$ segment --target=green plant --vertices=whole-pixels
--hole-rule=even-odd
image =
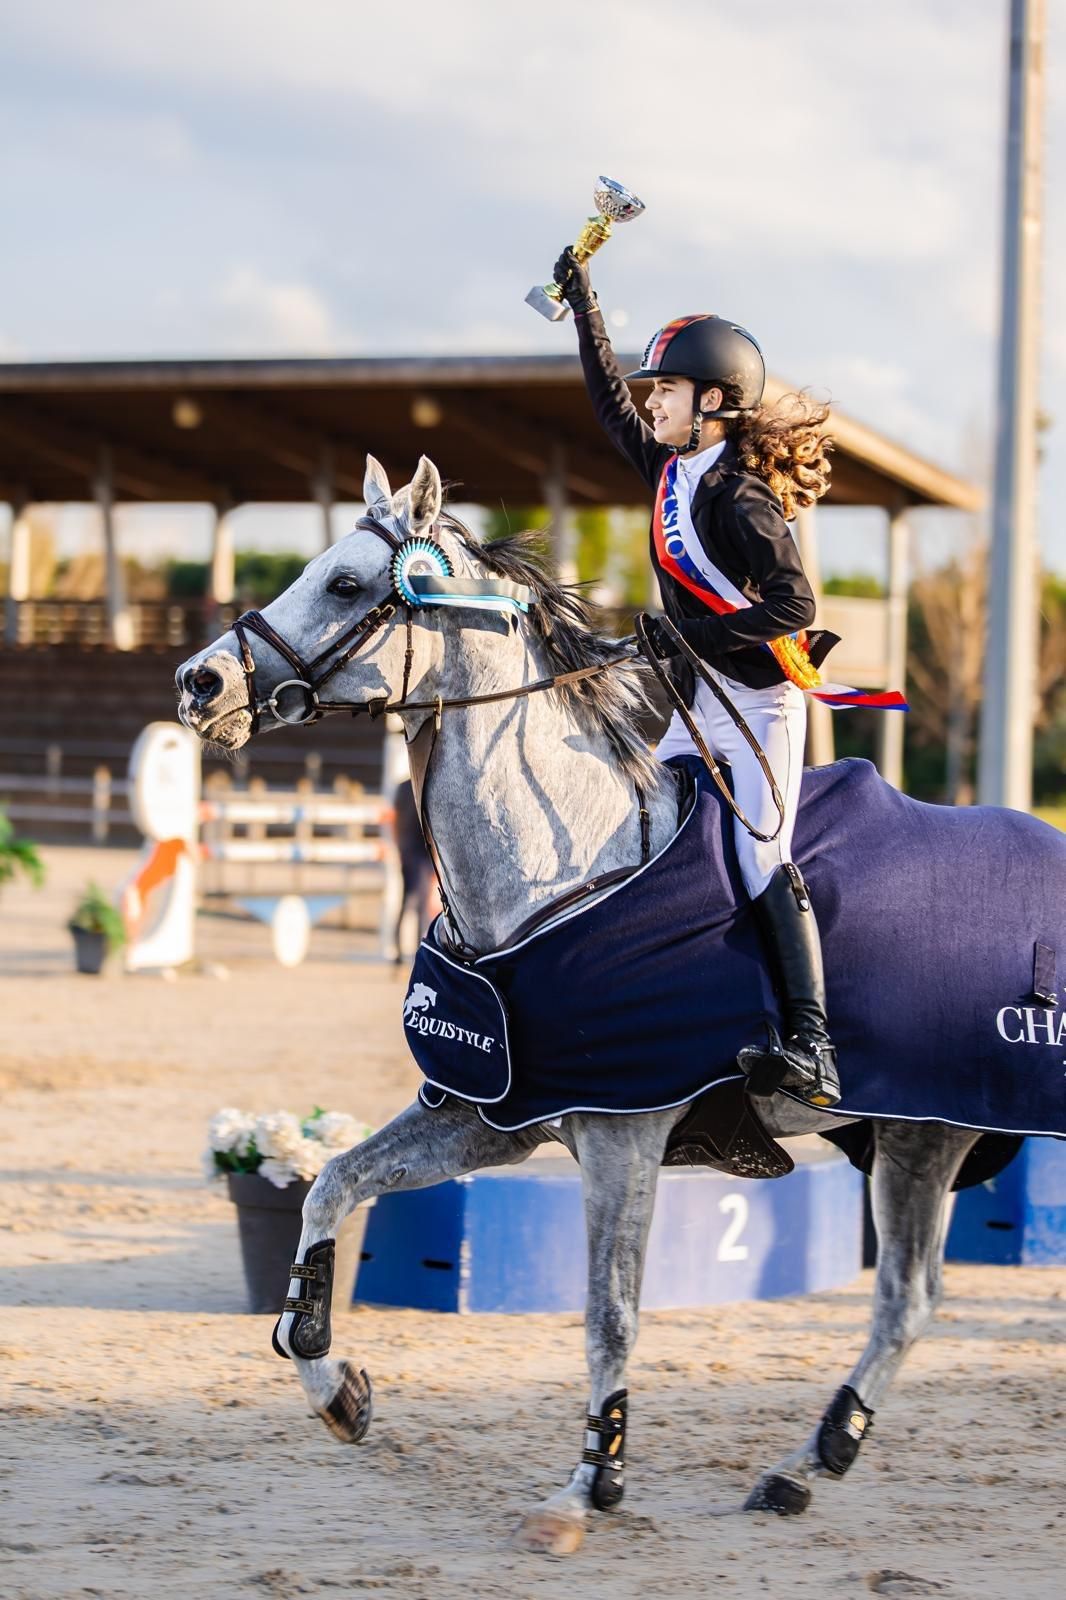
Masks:
[[[367,1138],[374,1130],[346,1113],[330,1112],[318,1107],[302,1120],[287,1111],[258,1115],[227,1106],[214,1115],[209,1125],[209,1145],[204,1157],[204,1174],[210,1180],[229,1174],[258,1174],[282,1189],[294,1181],[309,1181],[318,1175],[327,1160]]]
[[[125,943],[125,927],[120,913],[95,883],[90,882],[74,910],[69,925],[72,930],[78,929],[105,936],[109,950],[113,950]]]
[[[44,879],[44,868],[35,846],[27,840],[16,838],[12,824],[4,812],[0,810],[0,887],[21,872],[26,876],[34,887],[40,887]]]

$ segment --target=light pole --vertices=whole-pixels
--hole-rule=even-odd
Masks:
[[[1045,0],[1011,0],[1008,114],[1005,184],[1004,241],[994,489],[985,672],[978,779],[979,802],[1029,810],[1032,792],[1032,735],[1036,694],[1038,553],[1035,530],[1036,444],[1038,360],[1037,346],[1041,229],[1041,163]]]

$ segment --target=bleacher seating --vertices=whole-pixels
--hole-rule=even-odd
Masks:
[[[71,821],[69,812],[89,803],[87,795],[75,801],[63,785],[69,779],[87,783],[100,765],[108,767],[115,782],[124,780],[131,745],[147,721],[176,719],[175,668],[188,654],[187,647],[126,652],[65,645],[0,649],[0,805],[5,805],[22,832],[42,840],[86,839],[88,824]],[[308,729],[262,736],[235,761],[205,755],[204,773],[225,768],[239,781],[251,776],[261,777],[272,787],[289,788],[309,773],[323,786],[343,775],[376,792],[381,781],[382,724],[338,715]],[[122,820],[126,805],[118,800],[108,838],[115,843],[135,843],[138,837],[131,824]]]

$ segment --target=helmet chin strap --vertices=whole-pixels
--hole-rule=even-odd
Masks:
[[[678,455],[688,455],[698,452],[701,442],[702,433],[703,415],[697,400],[694,405],[692,424],[688,442],[678,450]]]
[[[679,448],[677,453],[682,456],[697,453],[701,447],[703,422],[707,420],[723,420],[737,417],[745,413],[738,409],[721,409],[713,410],[701,409],[700,404],[703,389],[713,385],[699,385],[694,387],[692,425],[688,441],[684,446]]]

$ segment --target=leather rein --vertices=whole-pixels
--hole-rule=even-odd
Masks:
[[[313,723],[332,710],[368,715],[373,719],[387,713],[426,712],[433,715],[408,744],[419,822],[437,880],[453,949],[462,956],[477,954],[462,936],[445,890],[443,866],[425,804],[430,764],[444,711],[522,698],[589,679],[613,667],[636,658],[628,651],[599,663],[486,694],[419,701],[408,700],[413,657],[413,606],[394,584],[388,595],[308,663],[256,610],[245,612],[232,625],[240,647],[253,735],[259,731],[263,711],[269,711],[277,724],[295,726]],[[635,635],[623,645],[635,641],[685,724],[706,767],[732,812],[754,838],[768,843],[778,836],[786,818],[783,800],[766,756],[746,721],[669,619],[659,619],[679,651],[719,700],[755,754],[769,787],[780,820],[771,835],[758,831],[739,808],[724,777],[684,700],[648,642],[642,615],[637,617]],[[401,698],[391,702],[387,695],[362,701],[323,700],[318,691],[400,612],[407,630]],[[562,894],[537,910],[507,940],[513,944],[571,906],[631,876],[650,860],[650,817],[642,791],[636,787],[641,840],[640,866],[612,869]],[[299,674],[278,684],[270,696],[260,700],[255,693],[255,662],[247,639],[249,631],[266,642]],[[368,515],[358,520],[355,529],[374,532],[395,554],[405,542]],[[303,695],[301,716],[283,715],[278,696],[287,689]],[[431,732],[426,750],[421,747],[427,728]]]
[[[253,735],[260,730],[263,711],[269,711],[276,725],[300,726],[315,722],[331,711],[347,711],[354,716],[366,713],[373,719],[387,713],[426,712],[433,715],[409,743],[418,818],[437,880],[452,947],[461,955],[477,954],[462,936],[445,891],[443,867],[424,801],[430,764],[444,711],[522,698],[589,679],[634,657],[628,652],[587,667],[561,673],[509,689],[477,695],[421,701],[408,701],[413,655],[413,607],[394,585],[387,596],[307,663],[256,609],[244,613],[232,623],[240,649]],[[404,616],[407,638],[400,700],[390,702],[388,695],[361,701],[323,700],[318,690],[359,653],[399,612]],[[641,839],[640,867],[616,868],[573,888],[542,907],[511,936],[511,943],[572,904],[630,876],[650,860],[650,817],[642,791],[636,787]],[[246,635],[255,634],[288,662],[299,676],[281,681],[269,696],[259,699],[255,691],[256,664]],[[405,542],[371,517],[362,517],[355,524],[357,530],[372,531],[396,553]],[[302,695],[301,715],[284,715],[278,697],[287,689]],[[432,730],[427,749],[421,748],[425,730]]]

